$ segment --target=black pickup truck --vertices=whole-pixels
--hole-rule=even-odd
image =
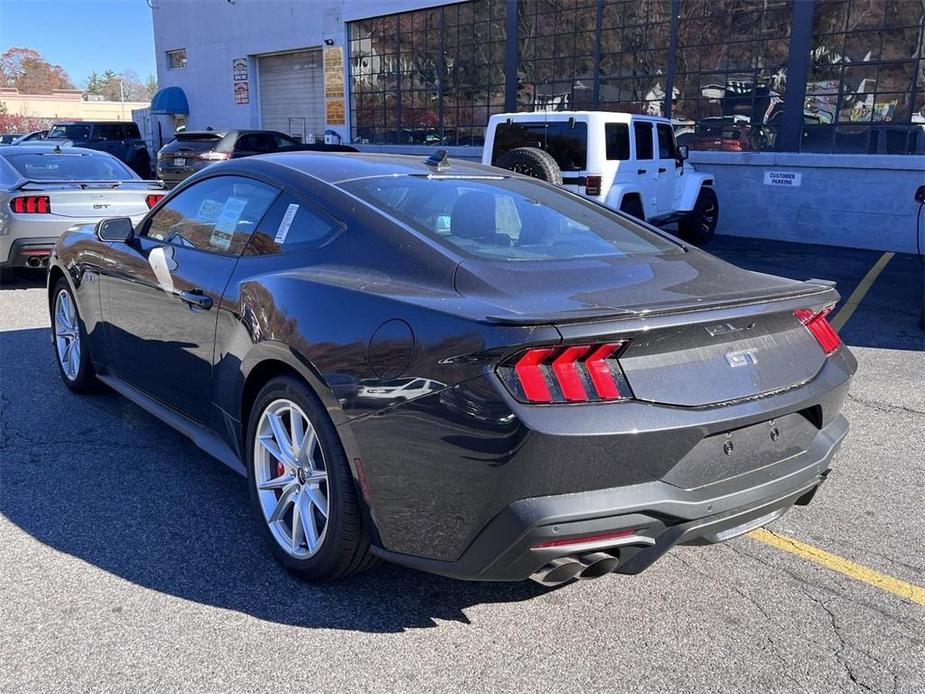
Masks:
[[[149,179],[152,175],[151,159],[145,142],[142,138],[136,123],[129,121],[62,121],[56,123],[50,128],[46,137],[42,142],[46,144],[70,145],[107,152],[125,163],[143,179]]]

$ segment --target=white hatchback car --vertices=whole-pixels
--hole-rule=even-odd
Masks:
[[[704,244],[713,236],[718,219],[719,206],[712,175],[696,172],[687,160],[687,148],[677,146],[671,122],[664,118],[624,113],[585,111],[510,113],[491,116],[487,130],[482,162],[559,184],[577,193],[656,225],[677,222],[680,236],[693,243]]]

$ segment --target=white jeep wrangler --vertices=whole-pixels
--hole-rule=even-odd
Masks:
[[[701,245],[712,239],[718,219],[719,206],[712,175],[696,172],[686,160],[687,148],[677,146],[670,120],[663,118],[623,113],[583,111],[501,113],[490,117],[487,130],[482,162],[545,180],[656,225],[678,222],[678,235],[692,243]]]

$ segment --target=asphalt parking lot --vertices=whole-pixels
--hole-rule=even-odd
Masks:
[[[741,537],[720,546],[677,548],[641,576],[613,576],[551,590],[532,584],[463,583],[385,565],[341,584],[314,586],[298,582],[280,569],[260,543],[248,512],[245,482],[176,433],[117,395],[73,396],[60,384],[52,356],[43,285],[24,275],[0,291],[0,692],[154,691],[702,691],[925,692],[925,340],[922,329],[923,270],[915,256],[761,241],[718,236],[710,250],[747,268],[795,277],[834,279],[851,313],[840,332],[861,363],[846,410],[852,427],[828,481],[809,507],[795,509],[772,526],[775,532]]]

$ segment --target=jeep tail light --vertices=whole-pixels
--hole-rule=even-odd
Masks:
[[[165,196],[164,194],[150,194],[146,196],[146,203],[148,208],[151,209],[161,201]]]
[[[503,362],[498,368],[498,374],[508,389],[519,401],[533,404],[612,401],[630,398],[632,394],[618,361],[617,357],[628,343],[619,341],[615,342],[534,348],[526,350]]]
[[[14,213],[25,214],[51,214],[50,203],[50,198],[47,196],[24,196],[22,197],[16,197],[10,200],[10,208]]]
[[[840,337],[828,321],[827,317],[835,306],[829,306],[817,313],[809,309],[797,309],[793,313],[813,335],[827,356],[832,354],[842,343]]]
[[[600,196],[602,189],[602,177],[599,175],[589,175],[585,177],[585,194],[589,196]]]

